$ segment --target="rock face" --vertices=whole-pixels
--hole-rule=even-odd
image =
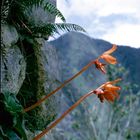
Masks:
[[[18,34],[15,28],[9,25],[2,25],[2,29],[1,34],[2,42],[4,43],[5,47],[10,47],[15,44],[16,44],[19,38]]]
[[[2,82],[1,88],[1,92],[6,93],[4,92],[8,92],[12,93],[17,94],[25,78],[25,73],[26,65],[24,57],[21,51],[17,45],[13,45],[18,41],[18,34],[15,28],[11,26],[5,25],[3,25],[2,28],[2,32],[1,36],[3,44],[2,48],[3,54],[1,61],[1,84]]]

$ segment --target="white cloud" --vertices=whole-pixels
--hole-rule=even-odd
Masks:
[[[106,16],[111,14],[112,13],[118,13],[116,14],[123,13],[130,13],[137,14],[134,16],[139,16],[140,18],[140,10],[139,6],[140,4],[140,0],[68,0],[68,4],[65,0],[57,0],[57,4],[58,8],[62,10],[63,14],[67,16],[65,17],[68,17],[72,15],[76,15],[83,16],[88,15],[92,13],[97,14],[99,16]]]
[[[66,18],[67,22],[72,22],[78,24],[82,26],[88,31],[90,36],[106,39],[111,42],[113,42],[117,44],[136,46],[140,47],[140,42],[138,38],[139,36],[140,38],[140,10],[139,6],[140,4],[140,0],[57,0],[57,6]],[[119,15],[115,17],[118,20],[116,20],[109,18],[110,15]],[[57,23],[61,21],[57,19]],[[102,20],[106,18],[107,19],[106,21]],[[122,17],[126,17],[127,18],[123,19],[122,18]]]
[[[116,26],[116,28],[110,32],[107,32],[104,36],[103,34],[102,39],[109,41],[111,40],[111,42],[119,45],[126,45],[138,48],[140,48],[140,25],[123,24],[124,25],[120,25]]]

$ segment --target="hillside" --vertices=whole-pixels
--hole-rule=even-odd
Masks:
[[[71,32],[62,36],[54,41],[50,42],[56,49],[59,54],[61,60],[64,61],[68,61],[63,63],[65,63],[69,62],[67,68],[70,69],[70,67],[75,67],[76,65],[79,69],[80,68],[86,64],[92,59],[96,58],[97,56],[101,54],[106,50],[110,48],[111,48],[112,44],[106,41],[98,39],[94,39],[88,36],[81,33],[75,32]],[[140,68],[140,64],[138,60],[140,59],[140,48],[134,48],[127,46],[118,46],[118,48],[114,55],[117,59],[119,64],[121,64],[128,72],[129,70],[128,80],[140,86],[140,71],[139,73]],[[65,67],[64,65],[61,67]]]
[[[102,140],[106,139],[109,140],[115,139],[118,140],[118,136],[120,137],[119,139],[124,139],[125,135],[132,129],[134,129],[136,134],[139,127],[137,121],[138,119],[137,114],[139,111],[137,107],[139,106],[139,97],[131,107],[125,105],[125,100],[127,98],[131,100],[127,103],[131,102],[132,93],[127,90],[122,90],[126,93],[120,93],[124,96],[123,99],[124,101],[117,105],[118,106],[113,105],[113,106],[107,103],[101,104],[95,96],[90,98],[85,101],[64,119],[55,129],[63,132],[61,133],[51,132],[54,134],[56,133],[58,138],[53,139],[55,140],[59,140],[59,138],[68,140],[72,139],[77,140],[91,140],[95,139]],[[77,72],[91,60],[96,58],[106,50],[111,48],[112,44],[106,41],[92,38],[86,35],[79,33],[75,32],[71,32],[62,36],[55,40],[48,43],[46,41],[46,49],[49,45],[49,48],[55,48],[57,53],[57,60],[59,64],[61,78],[59,80],[62,82],[69,78]],[[62,105],[62,112],[72,105],[75,101],[79,99],[82,95],[95,88],[107,80],[108,78],[100,72],[91,67],[62,90],[63,91],[61,103]],[[133,94],[138,93],[140,88],[140,78],[139,80],[140,75],[139,71],[140,67],[139,61],[140,53],[140,49],[136,49],[131,47],[125,46],[118,46],[118,50],[113,54],[118,60],[118,67],[124,67],[123,80],[121,84],[122,88],[127,85],[128,82],[131,85],[136,83],[139,87],[133,89]],[[115,129],[119,126],[125,129],[127,123],[128,125],[126,130],[121,132],[119,127],[117,132]],[[121,111],[128,110],[127,115],[121,115]],[[120,121],[114,121],[119,117]],[[119,110],[115,111],[118,107],[119,107]],[[125,72],[128,74],[125,76]],[[133,115],[135,111],[135,115],[131,116]],[[133,135],[133,140],[135,139]],[[113,124],[116,122],[117,124]],[[112,120],[112,122],[109,121]]]

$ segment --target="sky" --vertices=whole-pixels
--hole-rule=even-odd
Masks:
[[[74,23],[79,25],[83,27],[87,32],[90,37],[101,39],[114,43],[118,45],[126,45],[137,48],[140,48],[140,0],[57,0],[57,7],[62,13],[66,19],[67,23]],[[62,22],[57,17],[56,22]]]

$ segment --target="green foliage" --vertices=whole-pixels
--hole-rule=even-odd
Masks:
[[[2,10],[3,14],[6,10],[10,6],[8,13],[8,19],[6,20],[11,20],[15,19],[16,21],[14,22],[20,22],[17,20],[23,20],[23,19],[25,20],[26,19],[26,15],[25,12],[28,11],[32,10],[32,8],[36,7],[34,8],[42,7],[45,11],[50,12],[50,13],[55,15],[56,16],[61,18],[61,20],[65,22],[65,19],[63,15],[55,6],[48,2],[44,3],[46,2],[43,0],[7,0],[5,3],[3,0],[4,5],[3,3],[2,9],[3,8]]]
[[[19,103],[15,96],[13,94],[5,93],[4,96],[4,102],[6,110],[12,114],[14,116],[15,116],[22,111],[22,107]]]
[[[45,38],[54,33],[58,33],[59,31],[57,30],[70,31],[81,31],[85,32],[85,30],[81,27],[75,24],[65,23],[59,23],[61,24],[55,23],[47,23],[44,25],[41,24],[36,26],[35,23],[29,23],[32,21],[29,21],[27,16],[26,13],[31,12],[33,8],[36,9],[40,7],[45,11],[55,16],[60,18],[63,22],[66,22],[65,18],[63,15],[55,6],[48,2],[46,2],[43,0],[8,0],[5,2],[3,1],[2,9],[2,13],[1,20],[9,23],[16,27],[18,31],[22,36],[23,37],[25,33],[25,36],[33,37],[43,37]]]
[[[56,16],[60,17],[63,22],[67,21],[66,20],[62,13],[54,6],[51,4],[47,2],[44,7],[44,10],[46,10],[52,14],[54,14]]]
[[[9,4],[9,0],[2,0],[1,5],[1,21],[3,24],[6,20],[8,16],[9,6],[10,2]]]
[[[68,24],[62,23],[50,23],[46,24],[44,26],[36,27],[32,27],[30,28],[33,32],[32,31],[33,35],[40,37],[45,37],[47,35],[52,35],[54,33],[58,33],[59,35],[59,30],[64,31],[69,31],[67,32],[72,31],[81,31],[86,32],[83,28],[75,24],[67,23]],[[40,35],[42,36],[39,36]]]
[[[24,124],[22,112],[23,108],[22,107],[18,101],[14,94],[8,93],[6,93],[2,94],[1,92],[0,99],[0,104],[1,108],[0,113],[1,114],[0,123],[1,123],[0,132],[3,139],[11,140],[11,137],[14,140],[14,139],[18,139],[22,138],[23,140],[27,140],[27,138],[26,136]]]

